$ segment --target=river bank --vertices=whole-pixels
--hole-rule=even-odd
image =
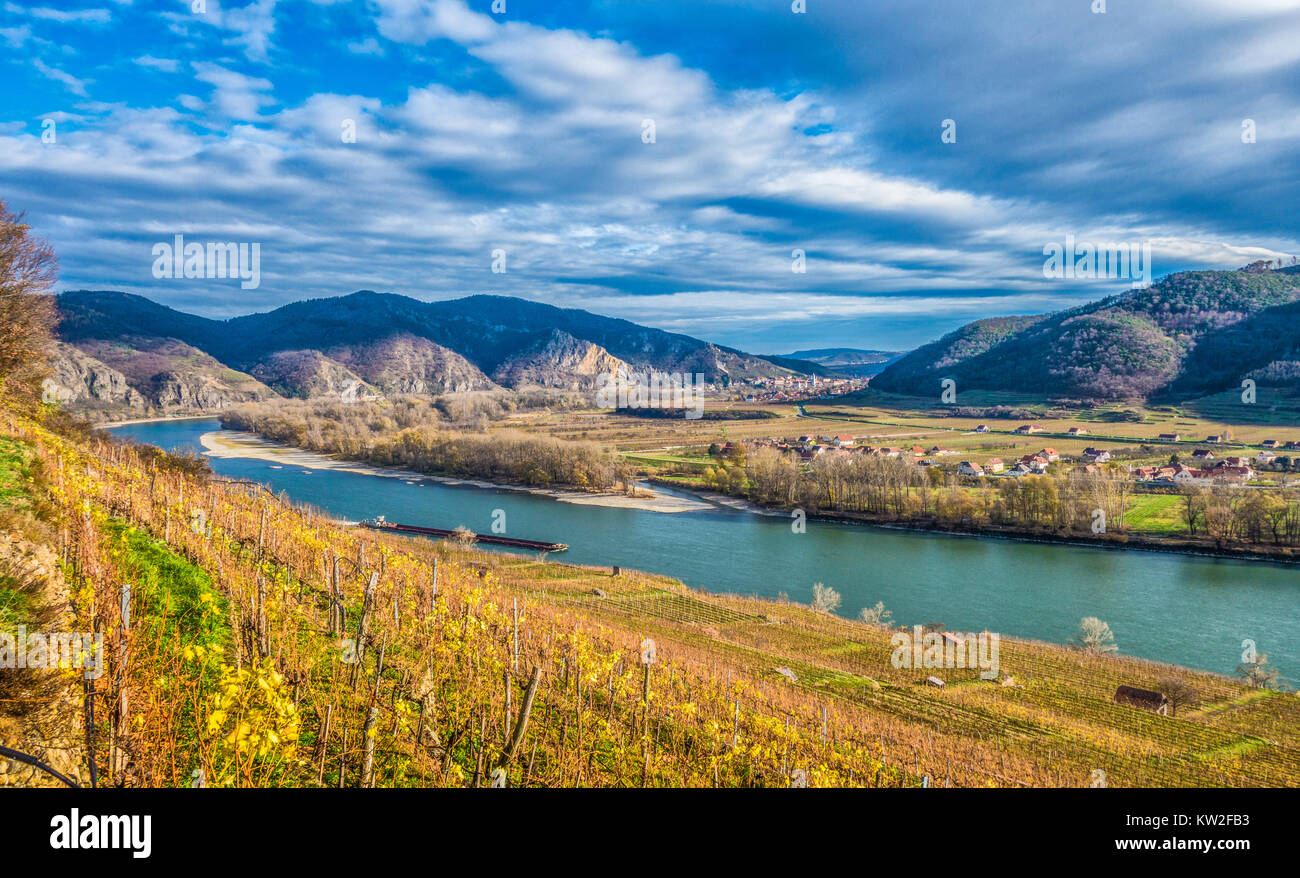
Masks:
[[[929,519],[883,519],[863,513],[833,512],[807,513],[807,519],[865,526],[906,532],[937,533],[1031,543],[1075,546],[1116,550],[1131,550],[1247,561],[1267,562],[1292,566],[1300,564],[1300,551],[1286,546],[1249,548],[1232,546],[1217,546],[1208,542],[1182,538],[1163,538],[1125,533],[1109,533],[1105,534],[1028,532],[1013,528],[992,525],[978,529]],[[792,510],[702,490],[666,479],[651,477],[647,482],[691,493],[716,504],[767,516],[790,517]]]
[[[271,441],[243,431],[221,430],[203,434],[199,439],[210,456],[255,459],[279,465],[376,475],[410,482],[427,481],[441,484],[520,492],[578,505],[672,513],[699,511],[720,507],[767,517],[790,517],[791,510],[651,476],[641,483],[643,494],[629,495],[524,486],[486,480],[435,475],[336,458]],[[1151,552],[1272,563],[1292,566],[1300,564],[1300,554],[1292,547],[1261,547],[1217,546],[1207,541],[1183,538],[1165,538],[1125,533],[1102,534],[1030,532],[997,525],[975,528],[928,519],[899,520],[874,517],[864,513],[822,512],[807,515],[812,520],[868,526],[897,531],[938,533],[1030,543]],[[692,495],[699,500],[655,492],[653,485]],[[188,417],[152,419],[156,421],[195,420]]]
[[[97,429],[105,429],[147,424],[177,422],[196,420],[205,420],[219,417],[215,412],[208,414],[188,414],[151,417],[98,422],[92,425]]]
[[[646,487],[634,495],[585,492],[571,489],[543,488],[497,483],[484,480],[444,476],[378,466],[372,464],[340,459],[273,442],[243,431],[219,430],[202,434],[198,439],[209,456],[220,458],[242,458],[260,460],[276,465],[297,467],[307,470],[332,470],[372,475],[412,482],[425,481],[454,486],[459,485],[519,492],[546,497],[570,504],[641,510],[669,514],[710,509],[713,505],[703,500],[670,495]]]

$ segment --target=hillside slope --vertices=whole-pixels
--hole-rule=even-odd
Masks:
[[[321,397],[353,398],[376,394],[377,390],[364,381],[346,366],[315,350],[285,350],[275,352],[250,370],[252,375],[265,383],[278,394],[288,397],[314,398]]]
[[[175,338],[128,333],[109,338],[83,336],[57,346],[53,362],[54,373],[47,383],[48,396],[88,410],[110,410],[118,406],[167,414],[192,413],[218,410],[232,405],[274,397],[274,392],[251,375],[232,369],[201,350]]]
[[[556,329],[529,347],[513,355],[499,365],[493,373],[493,378],[500,383],[513,387],[533,385],[577,390],[591,387],[599,374],[615,375],[620,369],[631,371],[632,367],[593,342],[578,339],[563,330]]]
[[[267,312],[218,321],[186,314],[139,296],[109,291],[75,291],[58,295],[60,359],[47,396],[84,413],[113,417],[213,411],[243,402],[277,396],[348,399],[358,396],[406,394],[432,395],[520,387],[589,390],[596,374],[625,365],[631,372],[699,373],[715,385],[824,369],[816,364],[751,355],[696,339],[582,311],[500,296],[479,296],[429,303],[398,295],[362,291],[341,297],[298,302]]]
[[[1086,786],[1099,767],[1111,786],[1294,785],[1300,780],[1300,698],[1185,669],[1003,638],[998,682],[982,682],[976,669],[908,669],[892,661],[891,631],[789,604],[693,591],[666,577],[564,564],[345,527],[246,484],[211,479],[192,462],[71,429],[63,433],[20,420],[9,438],[49,484],[25,483],[35,514],[75,526],[33,529],[50,539],[49,557],[76,557],[77,631],[120,628],[121,583],[131,582],[132,634],[122,650],[110,650],[95,689],[101,704],[128,706],[115,736],[102,710],[93,732],[70,743],[70,759],[93,757],[105,786],[184,786],[201,770],[208,786],[485,786],[497,766],[510,787],[790,786],[797,779],[813,787]],[[1162,717],[1113,701],[1119,684],[1177,692],[1183,708]],[[5,701],[0,720],[33,726]],[[655,641],[653,665],[642,664],[647,635]],[[947,685],[926,685],[933,673]]]
[[[176,338],[239,370],[250,370],[280,351],[365,347],[388,339],[396,332],[425,340],[459,355],[484,374],[492,373],[513,355],[548,342],[558,332],[601,347],[612,356],[641,369],[704,373],[707,381],[724,384],[745,378],[790,374],[789,370],[768,360],[686,336],[642,326],[624,320],[507,297],[478,295],[449,301],[423,302],[404,296],[363,291],[340,297],[296,302],[268,312],[218,321],[185,314],[140,297],[120,293],[81,291],[61,294],[57,300],[63,318],[59,335],[68,342],[142,335]]]
[[[914,351],[888,367],[871,382],[877,390],[937,397],[943,377],[955,379],[959,391],[976,389],[1091,400],[1183,399],[1224,390],[1255,374],[1262,380],[1280,380],[1289,374],[1300,347],[1295,306],[1300,300],[1300,272],[1288,271],[1198,271],[1173,274],[1146,290],[1132,291],[1070,310],[1047,315],[977,321]]]

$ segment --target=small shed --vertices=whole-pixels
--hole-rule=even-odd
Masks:
[[[926,683],[933,686],[942,688],[946,685],[945,681],[935,676],[928,676],[926,679]]]
[[[1169,709],[1169,699],[1165,694],[1158,692],[1122,685],[1117,688],[1114,697],[1116,703],[1147,710],[1162,715],[1168,715]]]

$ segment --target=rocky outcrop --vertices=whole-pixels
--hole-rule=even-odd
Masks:
[[[147,405],[144,397],[128,383],[126,375],[66,343],[57,342],[52,359],[53,373],[44,382],[44,397],[46,401],[64,404],[92,403],[104,406],[118,406],[141,410]]]
[[[128,383],[143,399],[147,409],[167,414],[215,411],[237,404],[262,400],[276,396],[272,390],[248,374],[233,369],[201,350],[176,339],[146,336],[127,336],[120,339],[84,339],[76,341],[76,348],[84,355],[120,372]]]
[[[484,373],[460,354],[426,339],[407,333],[397,333],[374,343],[333,347],[325,352],[328,357],[342,364],[369,383],[388,394],[434,394],[493,389],[497,387]]]
[[[236,387],[215,377],[194,372],[165,371],[154,376],[152,380],[154,387],[153,400],[160,409],[171,412],[212,411],[223,409],[236,404],[259,401],[272,397],[274,393],[265,387],[253,388]]]
[[[289,350],[276,352],[250,370],[251,374],[282,395],[305,398],[321,398],[326,397],[350,401],[380,396],[377,389],[369,385],[347,367],[315,350]]]
[[[635,371],[630,365],[595,343],[577,338],[556,328],[533,345],[502,363],[492,374],[497,382],[511,387],[538,386],[577,390],[587,388],[594,384],[596,375],[616,373],[620,367]]]

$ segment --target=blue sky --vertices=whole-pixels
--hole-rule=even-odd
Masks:
[[[824,346],[910,348],[975,317],[1047,311],[1118,292],[1125,282],[1044,279],[1043,247],[1071,235],[1082,241],[1151,241],[1155,274],[1300,255],[1300,0],[1106,0],[1012,0],[996,3],[808,0],[801,15],[787,2],[506,2],[499,15],[488,0],[199,0],[57,0],[0,3],[0,195],[57,247],[63,288],[122,289],[215,317],[366,288],[432,299],[487,292],[582,308],[765,353]],[[151,247],[181,233],[190,241],[259,242],[262,283],[249,291],[230,279],[155,279]],[[493,250],[506,251],[506,273],[491,272]],[[806,272],[792,272],[793,250],[806,252]],[[956,142],[940,140],[946,119],[955,122]],[[355,142],[343,142],[346,120],[355,123]],[[1253,122],[1254,143],[1243,143],[1244,121]]]

